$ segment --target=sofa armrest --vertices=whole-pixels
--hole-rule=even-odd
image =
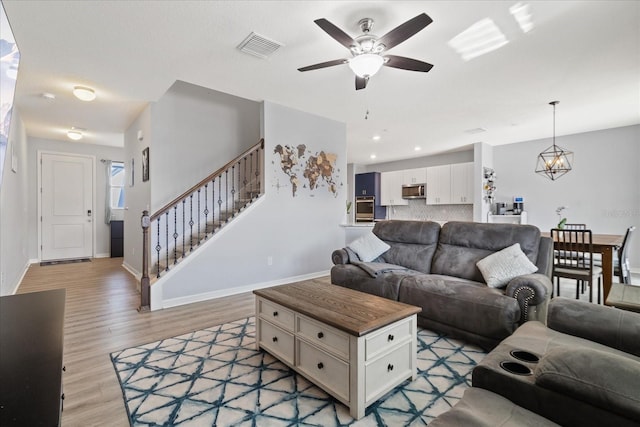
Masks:
[[[547,305],[552,287],[552,282],[546,275],[535,273],[516,277],[510,281],[506,288],[505,294],[517,300],[521,310],[521,318],[519,323],[521,324],[529,320],[542,320],[544,323],[544,319],[535,319],[531,317],[532,308],[541,305]],[[546,313],[546,307],[542,308],[541,313]]]
[[[561,297],[556,297],[549,302],[548,326],[557,331],[599,343],[640,357],[640,314],[611,307],[607,307],[573,299]]]
[[[558,347],[549,351],[543,356],[535,370],[535,382],[538,386],[564,394],[586,403],[615,413],[640,423],[640,389],[637,384],[640,376],[640,362],[623,356],[598,350],[585,348],[578,351],[570,347]],[[572,408],[564,408],[570,412]]]
[[[349,262],[349,256],[346,249],[345,248],[341,248],[333,251],[331,258],[334,265],[344,264],[348,264]]]

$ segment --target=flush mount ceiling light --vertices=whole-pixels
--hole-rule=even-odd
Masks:
[[[83,138],[83,134],[82,131],[76,128],[71,128],[67,133],[68,138],[75,141],[79,140]]]
[[[572,168],[573,152],[567,150],[556,145],[555,140],[555,116],[556,106],[560,101],[553,101],[548,104],[553,105],[553,144],[538,155],[537,166],[535,172],[545,176],[553,181],[568,173]]]
[[[73,94],[79,99],[83,101],[93,101],[96,97],[95,91],[92,89],[88,87],[82,86],[75,86],[73,90]]]

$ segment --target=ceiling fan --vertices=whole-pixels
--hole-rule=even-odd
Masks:
[[[356,75],[355,84],[356,90],[365,89],[370,78],[384,66],[413,71],[428,72],[434,65],[414,59],[405,57],[385,54],[387,51],[411,37],[434,21],[424,12],[397,27],[380,38],[370,33],[374,22],[371,18],[361,19],[358,23],[363,34],[353,39],[339,28],[324,18],[318,19],[314,21],[319,27],[350,51],[353,57],[348,59],[340,59],[319,63],[297,69],[302,72],[324,68],[338,65],[347,64]]]

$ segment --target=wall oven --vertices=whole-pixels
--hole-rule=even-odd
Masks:
[[[356,198],[355,203],[356,208],[355,211],[355,216],[356,222],[374,222],[375,204],[375,196],[361,196]]]

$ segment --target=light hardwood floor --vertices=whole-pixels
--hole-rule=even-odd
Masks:
[[[254,295],[249,293],[147,313],[138,313],[139,295],[136,289],[136,280],[121,266],[123,258],[103,258],[84,263],[66,264],[42,267],[36,264],[30,267],[17,292],[24,293],[53,289],[66,288],[64,346],[64,363],[67,371],[62,375],[65,398],[62,422],[63,427],[78,426],[129,426],[120,387],[109,354],[115,351],[137,345],[151,342],[254,315]],[[224,280],[212,276],[212,280]]]

